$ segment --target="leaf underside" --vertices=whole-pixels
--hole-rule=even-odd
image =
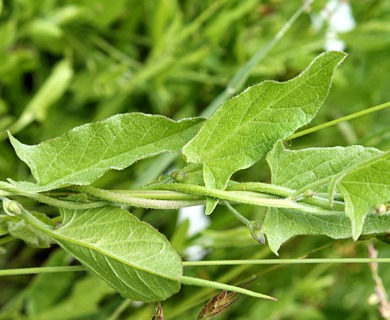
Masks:
[[[288,209],[283,209],[269,208],[261,230],[266,234],[268,243],[271,250],[276,254],[283,243],[296,236],[301,235],[324,235],[334,239],[345,239],[352,238],[352,229],[350,220],[344,213],[331,215],[309,214],[294,210]],[[390,229],[390,215],[380,216],[373,214],[367,216],[362,232],[363,235],[371,235],[388,232]]]
[[[23,144],[10,135],[10,140],[19,158],[27,164],[38,183],[34,184],[25,182],[17,183],[22,187],[26,188],[31,191],[45,191],[70,185],[87,185],[95,181],[110,169],[122,170],[137,161],[164,152],[178,152],[198,131],[203,119],[198,118],[186,119],[177,122],[162,116],[137,113],[115,115],[103,121],[88,124],[75,128],[67,133],[56,138],[31,146]]]
[[[333,194],[336,188],[340,189],[345,201],[345,212],[334,212],[334,214],[310,214],[288,209],[273,208],[268,210],[262,230],[266,235],[271,249],[276,253],[283,242],[297,235],[326,235],[335,239],[348,238],[352,237],[356,240],[361,234],[370,234],[384,232],[390,229],[389,215],[380,216],[367,215],[372,208],[377,204],[388,201],[390,197],[390,163],[388,154],[374,148],[367,148],[360,146],[321,148],[311,148],[300,150],[287,150],[280,141],[267,156],[267,161],[271,169],[272,183],[281,186],[296,190],[301,194],[306,190]],[[364,225],[366,215],[368,219]]]
[[[334,177],[348,168],[360,162],[382,153],[383,152],[375,148],[368,148],[357,145],[345,147],[310,148],[299,150],[289,150],[285,148],[280,140],[267,155],[267,161],[271,170],[272,183],[281,186],[294,190],[300,190],[303,192],[308,189],[318,192],[329,192],[329,183]]]
[[[387,151],[386,153],[363,163],[350,172],[342,176],[342,179],[338,182],[337,186],[344,198],[346,204],[345,209],[347,215],[352,221],[353,238],[356,239],[361,235],[367,214],[377,205],[390,202],[390,151]]]
[[[59,245],[79,260],[86,268],[106,281],[125,298],[147,302],[159,301],[164,300],[180,290],[179,280],[182,274],[182,267],[181,260],[166,238],[151,226],[144,222],[139,221],[135,216],[120,208],[104,207],[104,208],[85,210],[62,210],[63,224],[59,229],[53,231],[51,235]]]
[[[314,117],[328,94],[334,70],[345,58],[345,54],[340,52],[327,52],[317,57],[306,70],[292,80],[282,83],[271,81],[266,81],[251,87],[240,94],[224,103],[218,110],[202,127],[199,132],[183,149],[183,153],[188,162],[203,163],[205,186],[212,188],[224,189],[229,179],[234,172],[249,167],[262,158],[272,147],[277,140],[286,138],[302,126],[310,122]]]

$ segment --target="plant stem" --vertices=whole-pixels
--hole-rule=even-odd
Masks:
[[[390,107],[390,101],[358,112],[357,112],[338,119],[333,120],[323,124],[298,132],[292,135],[285,139],[286,140],[290,140],[309,134],[337,124],[346,121],[354,119],[386,108]]]
[[[321,208],[303,203],[298,203],[289,199],[271,198],[270,195],[263,195],[263,194],[245,191],[229,191],[207,188],[203,186],[175,183],[163,184],[158,186],[159,189],[177,191],[199,196],[207,196],[216,198],[222,200],[226,200],[239,203],[251,204],[259,206],[294,209],[309,213],[324,214],[337,214],[338,212]]]
[[[133,206],[144,208],[165,209],[174,209],[193,206],[199,205],[205,202],[202,200],[192,200],[191,198],[187,200],[161,200],[157,199],[145,198],[145,195],[138,197],[131,194],[131,192],[117,190],[113,191],[100,189],[89,186],[73,186],[72,190],[89,194],[95,197],[112,202],[117,203]],[[137,191],[138,195],[141,194]]]
[[[252,236],[255,240],[264,245],[265,245],[266,240],[264,235],[261,231],[262,225],[259,221],[251,221],[246,218],[242,215],[226,201],[224,202],[229,211],[230,212],[241,222],[247,227],[249,228]]]
[[[231,206],[229,202],[225,201],[224,203],[230,212],[241,222],[246,226],[249,227],[251,226],[251,221],[246,218],[242,215],[235,209]]]
[[[390,258],[335,258],[331,259],[321,258],[309,258],[305,259],[271,259],[249,260],[221,260],[199,261],[182,261],[183,267],[217,266],[237,265],[241,266],[248,265],[277,265],[300,264],[355,264],[378,263],[390,263]],[[86,267],[79,265],[81,266],[63,266],[41,267],[28,268],[10,269],[6,269],[0,270],[0,276],[13,276],[31,274],[51,273],[87,271]],[[211,283],[209,281],[183,276],[181,279],[181,283],[191,285],[198,285],[198,280],[203,283],[204,282]],[[222,288],[221,286],[217,287],[207,286],[206,287],[232,291],[230,289]],[[222,284],[217,282],[217,285],[224,285]]]
[[[114,192],[120,194],[143,199],[168,200],[203,200],[198,196],[194,196],[179,192],[163,190],[110,190],[110,192]]]
[[[204,204],[205,198],[210,197],[240,203],[250,204],[259,206],[283,208],[288,208],[298,210],[309,213],[322,214],[336,214],[340,212],[333,210],[329,210],[329,205],[326,199],[322,200],[320,199],[314,200],[315,205],[304,203],[299,203],[292,199],[281,199],[272,195],[252,192],[248,191],[229,191],[207,188],[203,186],[177,183],[169,183],[150,186],[148,190],[135,190],[131,191],[125,190],[105,190],[96,188],[89,186],[74,186],[71,190],[89,194],[95,197],[115,203],[145,208],[166,209],[174,209]],[[268,188],[280,189],[284,192],[288,189],[276,186],[269,186]],[[163,193],[164,190],[172,191],[175,193]],[[314,206],[319,204],[323,207]]]
[[[354,264],[377,263],[390,263],[390,258],[333,258],[328,259],[324,258],[308,258],[306,259],[272,259],[250,260],[225,260],[203,261],[184,261],[183,264],[184,267],[211,266],[236,265],[267,265],[274,264],[278,265],[289,264]]]
[[[35,274],[50,273],[65,272],[69,272],[86,271],[85,267],[83,266],[55,266],[51,267],[40,267],[28,268],[10,269],[6,269],[0,270],[0,276],[14,276],[18,275]]]
[[[87,203],[71,201],[59,200],[45,195],[40,193],[28,192],[13,185],[2,181],[0,181],[0,196],[8,196],[6,197],[15,196],[24,196],[37,201],[43,203],[56,207],[70,209],[88,209],[106,206],[108,202],[89,202]]]
[[[181,283],[187,285],[192,285],[211,288],[216,289],[223,290],[232,291],[250,296],[258,298],[260,298],[277,301],[276,300],[276,299],[270,296],[251,291],[240,287],[225,284],[213,281],[206,280],[192,277],[183,276],[179,279]]]
[[[258,182],[244,182],[242,183],[238,183],[227,187],[226,190],[229,191],[254,191],[258,192],[265,193],[281,197],[287,197],[294,193],[295,191],[291,189],[266,183]]]
[[[289,198],[295,191],[290,189],[270,184],[255,182],[242,183],[231,186],[226,190],[210,189],[203,186],[175,183],[160,183],[138,190],[107,190],[95,188],[91,186],[73,186],[70,190],[88,194],[100,199],[113,203],[118,203],[138,207],[160,209],[174,209],[204,204],[205,198],[208,196],[224,200],[268,207],[290,208],[310,213],[333,214],[337,211],[344,211],[343,203],[335,201],[332,210],[328,200],[321,197],[304,198],[301,203]],[[13,196],[24,196],[49,205],[61,208],[72,209],[87,209],[105,206],[109,203],[103,201],[79,202],[61,200],[39,193],[25,191],[9,183],[4,182],[0,182],[0,191],[1,195]],[[279,197],[287,198],[288,199],[280,199]]]
[[[317,184],[311,184],[306,187],[301,189],[297,191],[287,188],[265,183],[257,182],[247,182],[245,183],[239,183],[235,185],[230,186],[225,190],[229,191],[232,190],[253,191],[271,194],[285,198],[288,198],[292,200],[296,200],[296,196],[301,195],[305,190],[310,189]],[[328,194],[317,194],[311,197],[303,198],[301,201],[308,204],[315,205],[320,207],[343,211],[344,209],[344,203],[339,201],[334,200],[332,206],[328,199],[329,195]],[[328,198],[324,198],[323,195],[324,195]]]

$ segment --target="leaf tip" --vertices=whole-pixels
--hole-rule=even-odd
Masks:
[[[352,223],[352,237],[354,241],[357,241],[361,235],[363,230],[363,223],[357,222],[359,223],[353,222]]]
[[[7,130],[7,134],[10,141],[13,146],[13,142],[20,142],[15,138],[14,138],[10,130]]]
[[[206,200],[206,204],[205,213],[206,215],[210,215],[214,210],[216,207],[218,203],[218,200],[213,198],[209,198],[209,196]]]

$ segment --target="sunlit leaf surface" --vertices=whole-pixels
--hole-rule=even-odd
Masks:
[[[78,185],[84,185],[92,183],[110,169],[122,170],[138,160],[164,152],[178,152],[197,132],[202,121],[200,118],[187,119],[176,122],[162,116],[137,113],[115,115],[103,121],[87,124],[76,128],[61,136],[33,146],[24,145],[10,135],[10,140],[17,154],[30,168],[38,184],[20,184],[27,188],[39,191],[48,190],[73,184]]]
[[[374,210],[376,205],[390,202],[390,151],[354,167],[354,169],[345,174],[343,172],[341,180],[337,178],[338,182],[337,186],[343,195],[346,204],[345,211],[352,221],[353,234],[353,238],[357,239],[360,235],[362,231],[365,219],[370,210]]]
[[[194,139],[184,147],[183,152],[188,162],[203,163],[205,186],[212,188],[225,189],[228,180],[235,171],[249,167],[262,158],[273,146],[277,140],[286,138],[302,126],[310,122],[314,117],[328,94],[335,68],[340,64],[345,57],[345,53],[337,52],[327,52],[317,57],[305,71],[295,78],[289,81],[281,83],[273,81],[266,81],[252,87],[223,104],[219,109],[204,125]]]

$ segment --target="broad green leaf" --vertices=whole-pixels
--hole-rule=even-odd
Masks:
[[[129,299],[147,302],[164,300],[180,290],[179,280],[182,274],[182,268],[181,259],[164,236],[147,223],[139,221],[134,215],[120,208],[105,207],[100,209],[82,210],[62,210],[63,224],[59,229],[51,231],[50,234],[60,246],[74,256],[89,270],[96,274],[107,282],[123,296]]]
[[[384,152],[374,148],[367,148],[359,146],[321,148],[312,148],[294,151],[285,149],[282,142],[278,142],[266,157],[271,169],[272,179],[272,183],[278,185],[302,192],[309,189],[319,192],[328,192],[332,191],[330,185],[331,181],[354,168],[360,163],[379,156]],[[324,234],[334,238],[344,238],[352,236],[351,226],[347,229],[339,227],[342,225],[340,221],[352,223],[352,230],[354,223],[347,216],[343,217],[342,214],[332,216],[320,215],[309,215],[302,212],[276,208],[268,211],[263,228],[269,233],[268,238],[271,248],[276,252],[280,245],[282,243],[293,236],[299,234]],[[280,234],[277,236],[276,231],[281,226]],[[348,216],[348,204],[348,200],[346,203],[346,212]],[[292,227],[287,232],[285,226]],[[368,213],[369,208],[365,211],[364,216]],[[320,227],[323,222],[322,232]],[[363,225],[364,219],[363,218],[361,225]],[[275,222],[275,226],[271,225]]]
[[[30,168],[38,184],[34,184],[23,182],[19,183],[20,187],[27,188],[31,191],[45,191],[70,185],[86,185],[92,183],[110,169],[122,170],[138,160],[164,152],[177,152],[198,132],[200,124],[203,120],[198,118],[186,119],[176,122],[165,117],[156,115],[150,115],[139,113],[130,113],[117,115],[100,122],[87,124],[76,128],[58,137],[33,146],[24,145],[10,135],[11,142],[17,154]]]
[[[327,96],[335,69],[345,57],[345,53],[337,52],[327,52],[317,57],[306,70],[292,80],[282,83],[271,81],[265,81],[246,90],[242,93],[224,103],[219,109],[204,125],[196,136],[183,148],[183,153],[188,162],[203,163],[204,178],[206,187],[224,189],[231,175],[238,170],[248,168],[263,157],[270,150],[277,140],[286,138],[302,126],[310,122],[314,117]]]
[[[284,148],[283,144],[280,140],[267,155],[267,161],[271,169],[272,183],[281,186],[296,190],[302,191],[311,189],[317,192],[329,192],[329,181],[341,172],[357,163],[382,153],[380,150],[373,148],[366,148],[358,145],[346,147],[312,148],[297,150],[289,150]]]
[[[345,212],[352,222],[353,238],[356,240],[362,232],[365,219],[368,213],[376,206],[390,201],[390,150],[383,154],[355,166],[343,173],[332,182],[332,186],[337,186],[344,198],[345,204]]]
[[[294,210],[288,209],[283,209],[269,208],[267,215],[262,227],[262,231],[266,234],[269,247],[276,254],[282,244],[293,237],[300,235],[325,235],[334,239],[343,239],[352,237],[352,229],[350,219],[341,212],[329,215],[323,214],[309,214]],[[371,214],[367,216],[362,233],[364,235],[374,235],[390,231],[390,215],[378,216],[380,215]]]
[[[32,225],[52,238],[64,249],[79,260],[86,268],[104,280],[125,298],[147,302],[164,300],[179,291],[182,272],[181,259],[165,237],[150,225],[141,221],[127,211],[117,207],[107,207],[84,210],[61,210],[62,224],[56,229],[40,221],[25,209],[19,206],[23,218]]]

